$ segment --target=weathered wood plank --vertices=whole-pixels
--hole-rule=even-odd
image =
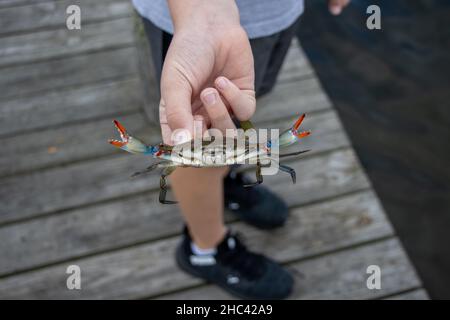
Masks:
[[[36,63],[29,65],[23,65],[5,68],[1,69],[0,86],[2,89],[0,92],[0,99],[19,97],[34,93],[35,94],[47,90],[58,90],[65,87],[78,86],[102,81],[135,76],[137,75],[136,50],[134,47],[125,48],[89,54],[85,54],[78,56]]]
[[[292,265],[293,270],[302,275],[297,280],[292,299],[365,299],[374,298],[420,286],[420,282],[401,245],[397,239],[392,239],[383,242],[358,248],[351,249],[332,255],[305,261],[305,262]],[[368,275],[366,271],[368,266],[373,264],[379,265],[382,273],[382,282],[380,290],[369,290],[366,285]]]
[[[56,0],[1,0],[0,3],[0,8],[10,7],[26,5],[35,4],[39,3],[55,1]]]
[[[391,239],[377,243],[355,248],[296,263],[290,264],[288,268],[294,271],[296,283],[291,299],[368,299],[390,294],[416,286],[420,284],[414,271],[397,240]],[[208,285],[161,297],[165,299],[228,299],[233,298],[217,287]],[[366,267],[374,263],[380,266],[382,273],[382,285],[380,290],[369,290],[366,286],[367,275]]]
[[[0,198],[9,199],[0,209],[0,222],[5,222],[91,203],[147,190],[156,187],[158,181],[153,177],[143,176],[133,179],[129,178],[130,174],[146,167],[151,160],[147,157],[122,153],[117,156],[74,164],[70,166],[53,168],[15,177],[4,178],[0,182]],[[368,184],[353,153],[349,150],[342,150],[318,158],[302,160],[292,165],[297,171],[298,181],[304,181],[295,186],[291,186],[289,177],[284,174],[278,174],[274,176],[265,177],[267,184],[278,183],[286,184],[286,189],[299,187],[305,196],[292,195],[300,199],[317,199],[334,193],[333,188],[353,189],[356,187]],[[336,148],[349,143],[342,135],[337,135],[345,140],[339,142],[325,142],[322,146]],[[321,152],[321,139],[319,133],[316,141],[309,139],[314,153]],[[323,139],[335,139],[334,133],[328,134],[324,132]],[[311,129],[316,130],[311,122]],[[312,143],[317,143],[316,148]],[[319,125],[317,131],[321,130]]]
[[[68,263],[0,280],[0,298],[135,298],[153,295],[201,283],[199,279],[194,279],[178,270],[173,261],[172,251],[179,238],[171,238],[151,243],[76,261],[71,261],[70,264],[78,264],[81,268],[83,276],[83,289],[79,293],[71,292],[65,288],[65,276],[64,271]],[[255,250],[262,251],[280,261],[288,261],[301,258],[368,240],[391,235],[392,231],[373,192],[363,192],[354,195],[293,210],[290,222],[286,227],[269,233],[253,229],[242,223],[236,223],[233,228],[245,234],[250,246]],[[75,229],[70,223],[58,230],[63,234]],[[46,251],[59,250],[56,243],[48,243]],[[90,234],[85,234],[86,238],[93,237],[98,238],[96,228],[92,228]],[[117,237],[121,238],[124,234],[113,235],[109,232],[109,242]],[[118,212],[116,218],[126,222],[122,212]],[[79,224],[75,218],[72,223]],[[21,238],[17,234],[14,238]],[[72,241],[65,241],[68,245]]]
[[[143,103],[139,80],[135,78],[120,81],[103,83],[96,85],[91,85],[54,91],[43,94],[5,101],[2,102],[0,108],[0,137],[5,135],[9,136],[23,132],[27,132],[38,129],[44,129],[53,126],[71,123],[72,122],[87,120],[136,111],[141,107]]]
[[[117,18],[131,15],[132,11],[132,6],[131,1],[121,0],[102,0],[98,1],[82,0],[63,0],[61,1],[42,2],[33,4],[8,8],[0,8],[0,34],[6,34],[16,32],[34,31],[40,28],[66,28],[66,17],[67,19],[66,8],[70,5],[79,5],[81,10],[82,20],[82,31],[86,22]],[[76,30],[72,32],[80,32]]]
[[[58,57],[66,55],[74,55],[90,51],[114,47],[130,46],[134,44],[133,21],[132,17],[128,17],[119,19],[85,25],[79,32],[62,28],[54,30],[47,30],[24,34],[11,36],[2,38],[0,48],[0,66],[23,63],[24,62],[28,63],[33,61]]]
[[[297,39],[293,39],[292,43],[290,47],[280,72],[277,83],[281,83],[288,82],[296,80],[300,78],[311,77],[314,75],[314,71],[302,49],[299,45]]]
[[[327,97],[323,92],[317,79],[313,78],[308,78],[301,81],[290,82],[277,85],[269,95],[262,97],[258,100],[257,109],[252,119],[255,122],[293,116],[298,114],[324,110],[331,108],[331,103]]]
[[[13,137],[0,140],[5,146],[4,152],[0,156],[0,175],[9,175],[26,171],[38,170],[46,167],[64,164],[102,156],[114,153],[119,151],[107,142],[109,138],[117,138],[118,134],[113,125],[111,117],[99,120],[80,124],[68,125],[57,128]],[[154,144],[160,141],[159,136],[159,128],[155,127],[149,127],[145,117],[142,113],[138,112],[128,116],[120,117],[127,125],[131,133],[135,132],[136,136],[140,136],[147,137],[148,141]]]
[[[176,207],[155,204],[157,197],[156,191],[146,194],[113,201],[89,207],[72,210],[60,214],[11,225],[0,228],[0,238],[6,242],[0,242],[0,247],[3,257],[0,261],[0,274],[15,272],[46,264],[53,263],[86,254],[92,254],[101,250],[112,249],[140,242],[154,239],[178,233],[181,229],[182,220]]]
[[[382,207],[373,191],[363,191],[352,195],[341,197],[335,200],[328,200],[313,205],[292,209],[289,221],[285,227],[268,232],[256,229],[242,223],[237,223],[234,229],[243,234],[248,245],[258,251],[271,256],[278,261],[290,261],[322,252],[328,251],[377,238],[392,235],[393,231],[385,217]]]
[[[427,293],[424,289],[417,289],[412,291],[392,296],[386,299],[387,300],[428,300],[430,299]]]

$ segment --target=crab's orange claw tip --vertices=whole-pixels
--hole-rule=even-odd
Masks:
[[[303,138],[309,136],[311,133],[311,131],[302,131],[304,132],[300,132],[297,136],[299,138]]]
[[[120,148],[124,146],[125,144],[124,142],[112,139],[109,139],[108,142],[113,145]]]
[[[293,127],[294,130],[298,130],[298,129],[303,121],[306,115],[307,114],[302,114],[299,118],[295,123]]]

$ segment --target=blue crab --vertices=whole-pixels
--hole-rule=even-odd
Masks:
[[[159,201],[164,204],[172,204],[177,202],[166,199],[167,187],[166,178],[178,167],[222,167],[237,163],[243,163],[247,161],[256,163],[256,181],[245,186],[250,187],[263,182],[263,177],[261,172],[261,168],[268,165],[262,163],[275,163],[280,170],[290,174],[293,182],[296,183],[296,177],[295,170],[278,162],[278,158],[299,155],[310,150],[305,150],[284,154],[279,154],[277,159],[271,152],[275,147],[284,148],[293,144],[301,139],[310,135],[311,131],[299,131],[300,126],[306,115],[302,114],[290,129],[285,130],[276,140],[270,140],[264,143],[253,143],[247,139],[240,147],[236,137],[223,137],[222,143],[213,143],[214,139],[202,140],[200,142],[201,153],[194,152],[195,141],[191,140],[175,147],[162,143],[153,146],[147,145],[136,138],[129,135],[123,125],[116,120],[113,120],[122,140],[109,139],[109,143],[127,152],[148,155],[159,160],[141,172],[136,172],[133,176],[140,174],[149,172],[158,168],[163,168],[160,180],[160,190]],[[254,128],[250,121],[241,122],[241,126],[245,131]],[[187,156],[179,150],[191,150],[192,152]],[[226,150],[228,146],[233,146],[230,153],[230,149]]]

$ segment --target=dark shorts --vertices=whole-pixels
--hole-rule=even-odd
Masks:
[[[252,39],[250,41],[254,58],[255,74],[255,88],[257,97],[269,92],[275,84],[279,72],[292,40],[294,36],[299,19],[295,23],[288,28],[280,32],[270,36]],[[144,26],[151,48],[156,74],[159,81],[160,77],[165,55],[172,39],[172,35],[165,32],[157,27],[148,20],[144,18]]]

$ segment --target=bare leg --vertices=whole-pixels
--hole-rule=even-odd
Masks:
[[[215,247],[223,238],[226,232],[223,216],[223,177],[228,173],[228,168],[196,168],[188,167],[186,168],[178,168],[170,177],[172,184],[172,188],[180,206],[182,213],[189,228],[192,238],[197,246],[204,249]]]

